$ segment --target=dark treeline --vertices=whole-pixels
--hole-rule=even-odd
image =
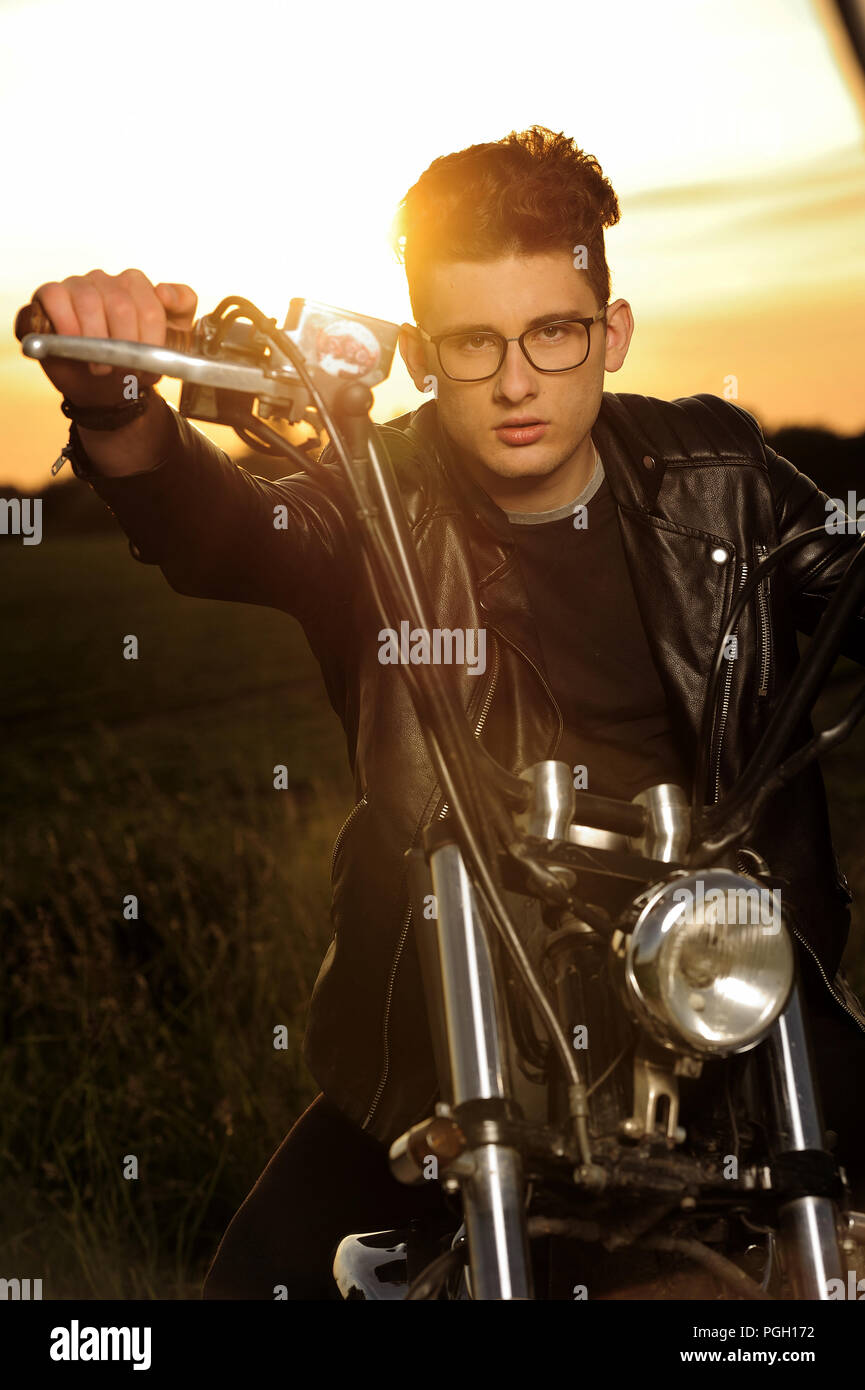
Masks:
[[[841,436],[828,428],[789,426],[772,433],[764,432],[767,444],[815,481],[820,488],[830,496],[846,500],[848,491],[859,492],[865,473],[865,432],[851,436]],[[43,500],[43,528],[46,536],[84,534],[111,530],[115,524],[110,512],[90,488],[72,476],[67,463],[63,470],[66,475],[38,493],[24,493],[12,486],[0,484],[0,495],[5,497],[24,496],[41,496]],[[296,471],[293,464],[248,451],[236,461],[249,471],[272,480]]]

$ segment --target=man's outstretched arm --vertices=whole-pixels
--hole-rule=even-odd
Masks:
[[[344,527],[342,479],[336,466],[322,468],[314,480],[304,473],[274,483],[244,471],[154,392],[143,414],[118,430],[100,431],[77,427],[85,457],[74,469],[109,506],[129,537],[135,557],[160,566],[170,585],[183,594],[264,604],[283,608],[300,616],[319,605],[344,575],[353,544]],[[59,332],[162,344],[167,327],[189,327],[198,299],[185,285],[154,285],[137,270],[115,276],[94,270],[90,274],[44,285],[35,293]],[[121,371],[47,358],[42,366],[55,386],[76,405],[121,405]],[[147,377],[141,384],[153,385],[157,378]]]

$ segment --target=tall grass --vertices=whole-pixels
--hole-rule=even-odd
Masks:
[[[320,691],[314,665],[294,624],[274,612],[178,599],[155,572],[135,565],[115,538],[99,538],[0,560],[19,575],[19,604],[6,607],[4,630],[13,659],[3,705],[7,729],[2,796],[0,1135],[0,1273],[42,1279],[44,1298],[195,1298],[221,1233],[281,1138],[317,1090],[301,1061],[300,1046],[309,992],[330,933],[328,867],[331,842],[351,800],[340,730]],[[140,662],[120,664],[120,637],[131,631],[140,636]],[[289,766],[289,791],[273,789],[275,763]],[[274,1027],[287,1028],[288,1048],[274,1048]],[[124,917],[124,899],[138,898],[138,919]],[[130,1155],[137,1159],[138,1178],[123,1177]],[[52,598],[55,582],[64,587],[62,606]]]

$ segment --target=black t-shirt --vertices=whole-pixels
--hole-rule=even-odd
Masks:
[[[562,712],[565,728],[557,759],[587,769],[585,789],[591,793],[631,800],[642,789],[665,781],[688,785],[674,738],[667,702],[645,635],[621,541],[616,504],[598,459],[594,478],[574,504],[551,514],[555,519],[508,517],[510,537],[514,540],[546,666],[546,676]]]

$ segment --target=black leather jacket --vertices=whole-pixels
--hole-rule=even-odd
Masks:
[[[183,594],[270,605],[298,617],[322,669],[329,697],[344,725],[356,784],[356,802],[333,848],[332,938],[314,988],[304,1045],[306,1064],[330,1100],[377,1138],[386,1142],[431,1111],[437,1088],[405,881],[404,854],[443,802],[400,668],[379,663],[378,621],[366,596],[351,503],[330,450],[318,471],[272,482],[248,474],[174,412],[172,440],[154,470],[120,478],[103,478],[74,466],[117,515],[137,559],[160,565],[171,587]],[[786,538],[826,522],[826,496],[765,443],[752,415],[708,393],[670,402],[640,395],[605,393],[592,434],[618,507],[623,544],[647,638],[665,690],[685,766],[692,767],[710,661],[744,569]],[[544,674],[539,642],[512,548],[493,533],[494,502],[458,472],[438,428],[435,400],[383,427],[441,629],[486,628],[486,670],[481,676],[454,666],[468,717],[489,751],[516,772],[556,753],[563,721]],[[741,618],[736,659],[717,709],[707,800],[715,800],[740,773],[798,658],[796,630],[811,632],[858,538],[826,534],[795,549]],[[783,902],[794,909],[800,939],[818,965],[837,1004],[865,1030],[865,1013],[838,970],[849,927],[849,891],[833,850],[822,778],[814,765],[771,803],[749,842],[789,884]],[[865,616],[852,624],[845,653],[865,665]]]

